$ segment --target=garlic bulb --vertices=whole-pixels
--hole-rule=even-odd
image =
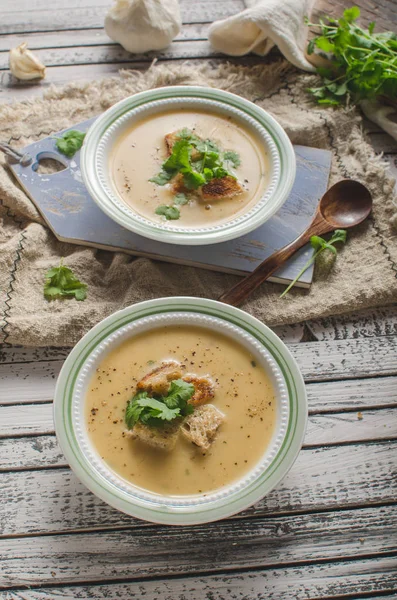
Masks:
[[[128,51],[132,53],[141,53],[151,50],[159,50],[167,47],[179,32],[181,27],[181,20],[178,0],[115,0],[115,4],[110,9],[105,19],[105,29],[110,38],[119,43]]]
[[[27,49],[27,42],[21,44],[17,47],[10,50],[9,61],[11,73],[17,78],[23,80],[41,79],[45,77],[45,67],[32,52]]]

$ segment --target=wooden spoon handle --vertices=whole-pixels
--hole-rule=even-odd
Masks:
[[[217,300],[235,306],[241,305],[248,296],[263,282],[289,259],[296,251],[309,242],[312,233],[309,229],[295,240],[286,246],[277,251],[261,263],[254,271],[239,282],[232,288],[223,294]]]

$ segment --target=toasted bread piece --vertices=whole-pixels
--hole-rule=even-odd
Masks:
[[[185,374],[182,378],[185,382],[193,384],[195,388],[195,392],[188,402],[190,404],[196,406],[204,404],[213,398],[215,394],[215,386],[212,380],[208,377],[202,376],[198,376],[194,374]]]
[[[223,414],[214,406],[210,404],[206,404],[195,409],[194,413],[187,417],[183,422],[180,429],[183,435],[191,442],[204,450],[208,450],[214,440],[220,425],[224,422],[225,418]]]
[[[160,427],[149,427],[138,422],[134,425],[133,429],[126,432],[126,436],[140,441],[152,447],[166,451],[171,451],[175,446],[179,435],[180,427],[180,419],[175,422],[166,424]]]
[[[184,178],[182,173],[178,173],[171,181],[171,190],[173,194],[183,193],[187,194],[192,191],[190,190],[186,187],[186,186],[184,182]]]
[[[180,139],[180,131],[175,131],[165,135],[165,141],[168,155],[171,155],[173,148],[174,144]],[[200,156],[200,152],[198,152],[194,147],[191,152],[191,156],[192,160],[197,160]]]
[[[229,175],[221,178],[214,178],[206,184],[201,187],[201,195],[202,199],[207,201],[223,199],[229,199],[243,192],[243,189],[236,179],[235,179]]]
[[[139,391],[144,390],[151,394],[166,395],[172,380],[180,379],[182,377],[184,366],[177,361],[171,360],[162,363],[142,378],[137,384],[137,390]]]

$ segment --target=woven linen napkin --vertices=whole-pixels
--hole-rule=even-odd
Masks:
[[[390,222],[396,209],[393,203],[393,182],[386,177],[383,162],[375,156],[362,131],[360,118],[356,110],[330,109],[314,105],[305,90],[315,83],[316,76],[300,73],[285,61],[251,67],[206,62],[199,64],[164,64],[152,66],[146,73],[121,72],[119,77],[86,84],[72,84],[63,89],[51,89],[44,98],[0,107],[0,138],[19,148],[102,112],[119,100],[134,93],[159,86],[189,84],[218,87],[243,96],[270,112],[283,126],[293,143],[332,150],[331,184],[346,176],[360,180],[370,187],[374,202],[373,216],[349,234],[347,243],[340,251],[335,263],[326,260],[316,267],[315,281],[309,291],[295,288],[286,298],[279,299],[282,286],[265,282],[242,307],[269,325],[280,325],[397,302],[397,235]],[[0,217],[2,221],[0,232],[0,341],[26,345],[73,345],[89,328],[114,311],[143,300],[160,297],[182,295],[216,298],[239,279],[234,276],[58,242],[45,224],[33,204],[16,183],[1,157],[0,172]],[[82,303],[72,300],[47,302],[43,296],[43,281],[46,270],[58,264],[61,257],[88,286],[88,299]]]

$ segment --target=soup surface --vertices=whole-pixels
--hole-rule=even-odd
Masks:
[[[89,435],[97,451],[110,468],[127,480],[140,487],[156,493],[168,495],[184,495],[208,492],[240,478],[257,464],[266,450],[275,428],[276,412],[273,388],[268,376],[248,351],[232,339],[216,332],[201,327],[169,326],[145,333],[124,342],[107,356],[98,367],[90,383],[86,400],[86,417]],[[211,375],[216,385],[215,395],[211,403],[224,413],[225,418],[209,450],[205,452],[180,435],[174,449],[168,452],[152,448],[143,442],[127,438],[124,419],[126,403],[134,395],[137,382],[154,366],[165,359],[175,359],[186,365],[186,370],[201,375]]]
[[[110,156],[110,170],[116,190],[123,201],[141,215],[154,222],[194,228],[227,222],[251,208],[259,201],[269,183],[269,163],[266,151],[257,136],[233,119],[210,113],[181,109],[177,111],[170,111],[151,116],[135,124],[116,141]],[[244,191],[231,198],[212,199],[208,200],[190,195],[188,203],[179,207],[180,217],[175,221],[166,221],[164,217],[155,213],[158,207],[164,205],[172,205],[175,194],[171,184],[157,185],[149,180],[160,171],[163,161],[167,158],[166,135],[186,128],[204,140],[209,139],[216,143],[223,151],[233,151],[238,153],[240,164],[232,171]]]

